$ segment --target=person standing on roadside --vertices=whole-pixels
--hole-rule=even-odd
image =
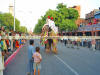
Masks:
[[[67,41],[67,40],[68,39],[64,38],[64,43],[66,47]]]
[[[69,38],[67,41],[67,48],[71,48],[70,47],[71,43],[70,45],[71,42]]]
[[[3,75],[4,65],[3,60],[4,62],[3,58],[3,55],[1,45],[1,33],[0,35],[0,75]]]
[[[3,75],[4,66],[2,56],[2,52],[0,47],[0,75]]]
[[[34,41],[35,40],[30,40],[29,44],[30,44],[28,48],[28,70],[27,75],[32,75],[33,69],[33,64],[34,60],[32,60],[32,56],[35,52]]]
[[[93,38],[91,42],[93,51],[95,51],[95,45],[96,43],[95,38],[94,40]]]
[[[80,43],[81,41],[79,37],[78,36],[77,43],[77,49],[81,48],[80,47]]]

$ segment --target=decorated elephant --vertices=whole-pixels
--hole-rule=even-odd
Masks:
[[[52,52],[57,53],[58,53],[57,48],[57,38],[53,38],[51,37],[53,36],[57,36],[58,32],[57,27],[56,28],[55,24],[53,20],[53,17],[51,17],[51,21],[49,17],[46,21],[46,24],[43,26],[41,36],[43,36],[43,38],[41,38],[41,44],[46,46],[45,47],[46,52],[54,51]],[[52,38],[45,38],[47,37],[48,37],[48,36]]]

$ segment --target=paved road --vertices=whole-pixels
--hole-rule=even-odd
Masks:
[[[59,41],[58,46],[58,52],[60,52],[56,55],[52,53],[48,54],[47,55],[44,51],[44,47],[41,47],[41,52],[43,59],[42,64],[41,62],[42,67],[41,71],[41,75],[100,75],[100,51],[93,52],[95,51],[89,50],[88,48],[84,48],[78,49],[80,50],[65,47],[63,43],[62,45]],[[4,72],[4,75],[26,75],[27,69],[27,48],[28,44],[26,44],[20,51],[15,58],[16,59],[13,59],[9,65],[7,67]],[[40,41],[36,40],[35,41],[35,45],[39,45],[38,42]]]

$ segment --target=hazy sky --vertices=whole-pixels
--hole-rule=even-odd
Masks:
[[[59,3],[63,3],[67,5],[67,7],[73,6],[76,5],[80,5],[81,7],[81,17],[84,18],[85,18],[85,14],[88,13],[94,9],[98,9],[100,6],[100,0],[15,0],[16,2],[16,19],[17,17],[20,21],[22,26],[26,26],[28,29],[28,30],[32,29],[32,31],[34,27],[40,17],[43,16],[48,9],[56,9],[57,4]],[[0,12],[9,12],[9,4],[14,2],[14,0],[0,0]]]

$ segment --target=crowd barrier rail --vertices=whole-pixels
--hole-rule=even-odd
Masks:
[[[9,40],[16,39],[14,40],[23,39],[39,39],[43,38],[50,39],[87,39],[85,40],[92,39],[100,39],[100,36],[1,36],[0,39],[11,39]]]

